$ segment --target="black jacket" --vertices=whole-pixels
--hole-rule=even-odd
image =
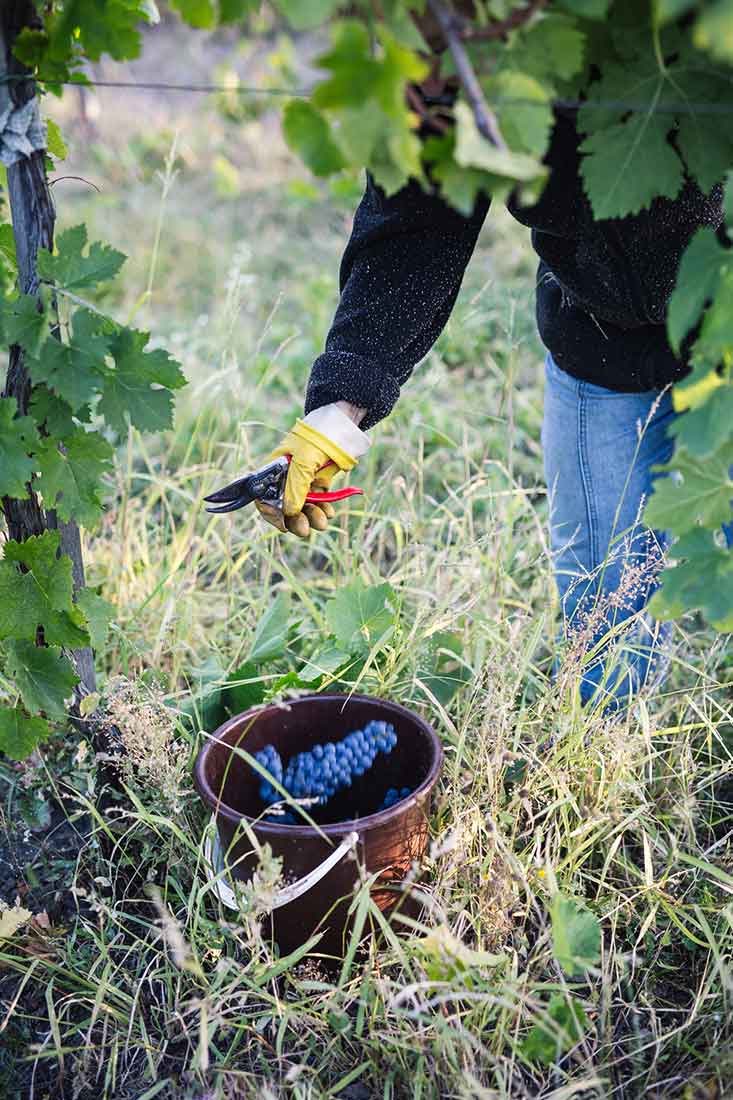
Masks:
[[[703,224],[718,229],[723,219],[721,186],[705,196],[693,182],[687,182],[675,200],[656,199],[648,210],[625,218],[595,222],[579,173],[579,140],[572,112],[558,112],[546,161],[550,168],[550,178],[537,204],[526,208],[511,200],[507,207],[516,219],[532,229],[532,244],[540,259],[536,291],[536,314],[540,337],[558,365],[573,376],[625,393],[660,389],[687,373],[686,351],[677,359],[666,338],[665,319],[681,256],[694,232]],[[356,212],[352,233],[341,263],[339,304],[322,354],[313,365],[306,395],[306,411],[336,400],[347,400],[368,410],[361,427],[371,427],[391,411],[415,364],[426,355],[448,320],[490,202],[479,198],[470,218],[457,213],[435,194],[426,194],[414,180],[389,198],[368,176],[365,194]]]

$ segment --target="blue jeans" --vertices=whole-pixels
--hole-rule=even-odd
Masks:
[[[562,609],[565,640],[563,659],[555,666],[558,676],[566,672],[579,682],[582,701],[600,702],[606,710],[620,709],[644,685],[660,678],[665,671],[671,624],[657,623],[644,610],[657,585],[662,556],[669,540],[665,533],[649,531],[639,520],[655,478],[650,467],[670,460],[674,446],[666,431],[675,415],[670,392],[618,393],[572,377],[559,368],[548,353],[542,442],[550,510],[550,545]]]

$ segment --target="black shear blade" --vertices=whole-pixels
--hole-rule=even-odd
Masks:
[[[244,507],[255,500],[281,507],[281,499],[287,473],[288,463],[287,458],[281,457],[267,464],[258,470],[246,475],[204,498],[207,503],[216,505],[205,509],[210,512],[228,512]]]
[[[254,475],[247,475],[210,494],[203,499],[208,503],[217,507],[206,507],[208,512],[227,512],[243,507],[252,502],[255,498],[252,491],[252,484]]]

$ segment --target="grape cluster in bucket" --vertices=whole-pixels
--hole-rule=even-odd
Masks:
[[[292,798],[314,800],[322,806],[338,791],[351,786],[354,779],[361,776],[372,767],[378,755],[391,753],[397,742],[397,735],[393,725],[384,721],[372,720],[362,729],[352,731],[339,742],[315,745],[312,750],[296,754],[284,768],[278,752],[272,745],[268,745],[255,754],[255,759]],[[259,790],[260,796],[266,805],[281,801],[282,797],[270,781],[262,777]],[[388,789],[379,810],[389,808],[411,793],[410,787]],[[296,817],[286,810],[276,815],[268,815],[269,819],[285,824],[296,824]]]

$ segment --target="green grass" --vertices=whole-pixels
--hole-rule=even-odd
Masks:
[[[557,610],[548,555],[541,456],[542,356],[533,327],[533,259],[525,234],[500,211],[492,212],[455,312],[436,348],[418,370],[354,477],[367,494],[310,544],[279,538],[250,512],[215,518],[202,511],[203,494],[263,458],[299,411],[310,362],[319,351],[336,301],[338,259],[348,231],[349,201],[299,185],[300,170],[282,149],[270,119],[237,127],[201,101],[141,138],[130,110],[118,127],[107,121],[90,140],[67,118],[76,171],[102,187],[101,197],[71,180],[54,185],[61,225],[87,218],[91,231],[131,254],[127,274],[107,306],[145,326],[182,361],[188,380],[171,433],[121,442],[104,525],[85,539],[89,578],[119,612],[100,674],[130,753],[124,795],[100,812],[96,762],[71,732],[23,766],[2,768],[6,835],[25,830],[44,840],[36,856],[18,856],[18,879],[30,884],[30,901],[48,910],[52,924],[19,931],[0,950],[0,1082],[7,1097],[218,1098],[385,1100],[392,1098],[648,1097],[693,1100],[731,1095],[733,718],[728,640],[681,624],[666,688],[614,723],[577,705],[577,668],[551,683]],[[432,841],[417,887],[425,906],[419,925],[399,924],[384,944],[353,955],[336,977],[308,962],[273,958],[252,917],[235,918],[212,901],[201,860],[205,814],[192,788],[190,765],[250,651],[254,632],[277,592],[292,594],[286,651],[254,672],[260,692],[277,695],[280,680],[333,647],[324,610],[332,595],[357,580],[391,583],[396,601],[392,635],[336,681],[416,707],[438,730],[447,754],[431,822]],[[549,916],[558,891],[583,901],[602,927],[599,965],[570,976],[559,965]],[[526,1039],[553,999],[584,1008],[586,1023],[570,1050],[543,1062],[527,1058]],[[452,637],[456,693],[429,691],[437,670],[429,639]],[[220,197],[211,161],[225,155],[238,172],[238,195]],[[55,829],[77,837],[53,858]],[[264,859],[262,892],[274,868]],[[175,125],[185,126],[169,159]]]

